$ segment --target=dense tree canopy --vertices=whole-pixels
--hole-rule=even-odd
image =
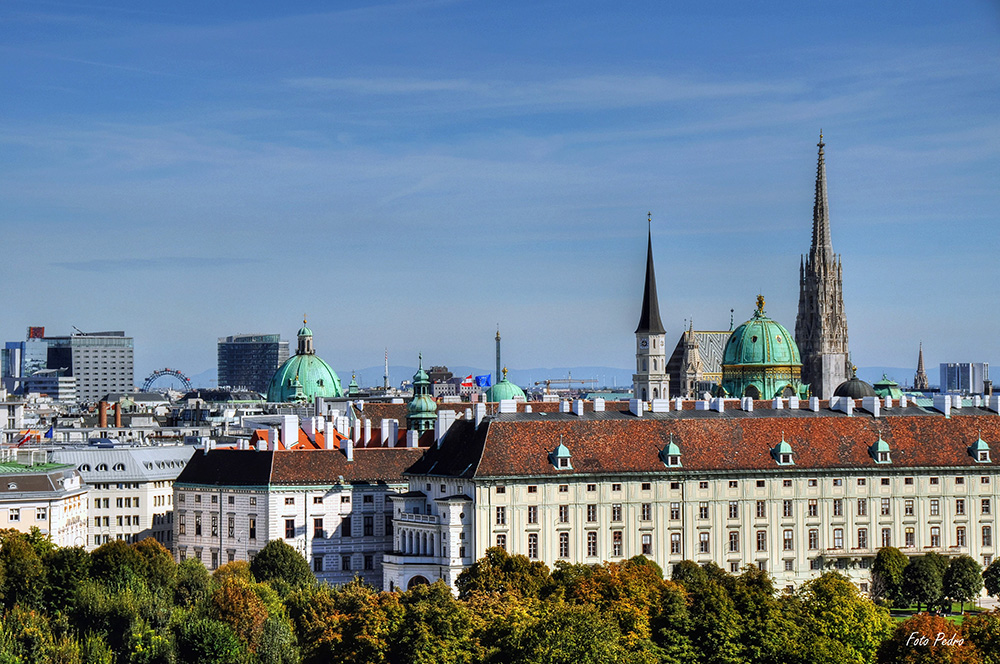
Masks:
[[[282,542],[269,543],[254,562],[225,564],[210,575],[198,559],[176,563],[162,546],[151,540],[133,544],[110,542],[89,553],[80,548],[54,548],[39,533],[0,532],[0,593],[5,608],[0,620],[0,662],[27,662],[182,664],[193,662],[265,664],[373,663],[390,664],[583,664],[611,662],[629,664],[861,664],[934,661],[1000,664],[1000,614],[968,618],[960,631],[967,647],[949,650],[913,650],[893,627],[886,608],[861,595],[854,585],[836,573],[822,573],[793,592],[776,592],[770,575],[751,565],[735,576],[715,566],[686,561],[673,567],[670,581],[656,564],[643,556],[595,565],[558,563],[551,573],[544,565],[494,548],[461,577],[459,597],[440,581],[401,592],[382,592],[357,580],[338,587],[316,584],[301,555]],[[978,566],[960,557],[948,562],[941,582],[943,557],[920,556],[909,563],[898,584],[905,591],[920,588],[922,572],[931,580],[922,602],[938,602],[942,591],[959,600],[976,590]],[[939,629],[946,624],[919,618],[910,629]],[[886,553],[882,575],[899,562]]]
[[[942,583],[944,596],[952,600],[962,603],[964,610],[964,603],[972,600],[983,589],[982,567],[968,555],[963,555],[951,560],[943,576]]]
[[[258,582],[278,583],[284,588],[293,589],[302,587],[315,582],[315,578],[306,561],[301,554],[282,540],[270,540],[254,558],[250,565],[250,571]]]
[[[897,605],[903,601],[902,591],[903,575],[909,560],[897,547],[883,547],[877,553],[871,569],[871,595],[873,599],[886,601],[891,605]]]

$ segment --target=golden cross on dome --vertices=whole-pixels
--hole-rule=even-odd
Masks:
[[[765,300],[762,294],[758,294],[756,300],[757,308],[758,312],[763,313],[765,302]]]

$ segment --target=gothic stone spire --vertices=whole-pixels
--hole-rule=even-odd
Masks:
[[[665,330],[661,321],[658,304],[651,240],[651,229],[648,238],[645,281],[642,305],[639,322],[634,333],[663,334]]]
[[[929,389],[929,385],[928,378],[925,371],[922,349],[922,341],[919,346],[918,363],[913,386],[915,390],[925,391]]]
[[[824,152],[825,145],[821,131],[820,135],[817,169],[813,215],[812,242],[810,252],[810,258],[815,262],[822,260],[828,263],[832,261],[833,255],[829,218],[829,210]]]
[[[833,253],[830,230],[824,148],[821,131],[820,135],[813,217],[811,251],[800,260],[800,297],[795,333],[802,360],[802,382],[809,385],[813,395],[828,399],[838,385],[850,377],[847,326],[842,297],[842,268],[839,256]]]

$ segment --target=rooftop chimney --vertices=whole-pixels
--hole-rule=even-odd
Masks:
[[[582,399],[578,399],[573,402],[573,413],[578,416],[584,416],[584,402]]]
[[[593,404],[594,412],[605,412],[605,400],[602,398],[595,398]]]
[[[418,447],[420,432],[416,430],[411,429],[406,431],[406,447],[410,448],[414,448]]]
[[[650,403],[651,408],[651,412],[656,413],[662,413],[669,412],[670,408],[670,403],[669,399],[653,399]]]
[[[644,401],[637,399],[630,399],[629,402],[629,412],[638,417],[641,417],[644,410]]]
[[[876,396],[866,396],[862,398],[862,408],[870,413],[876,418],[880,416],[880,412],[881,400]]]
[[[121,403],[115,403],[113,409],[114,407],[114,422],[116,428],[122,428],[121,409]]]
[[[107,412],[108,404],[105,400],[98,403],[99,422],[98,423],[100,428],[105,429],[108,425]]]
[[[937,410],[945,415],[945,417],[950,417],[950,412],[952,403],[950,395],[942,394],[935,394],[933,402],[933,407]]]

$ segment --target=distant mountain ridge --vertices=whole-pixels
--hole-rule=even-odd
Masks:
[[[623,390],[631,390],[632,370],[605,366],[579,366],[567,367],[519,369],[510,368],[507,378],[519,386],[533,386],[536,382],[541,383],[547,379],[597,379],[598,383],[587,383],[588,387],[604,387]],[[857,368],[857,376],[870,384],[881,380],[884,374],[902,386],[912,385],[915,368],[870,366]],[[372,366],[355,371],[359,385],[363,387],[382,386],[384,366]],[[399,386],[402,381],[411,381],[418,367],[407,365],[389,365],[390,385]],[[215,387],[217,374],[214,368],[189,376],[194,387]],[[447,367],[456,376],[476,376],[494,373],[493,369],[463,365]],[[337,370],[345,389],[351,378],[351,371]],[[938,377],[936,367],[927,373],[932,386],[936,384]],[[573,386],[579,388],[585,385],[574,381]]]

